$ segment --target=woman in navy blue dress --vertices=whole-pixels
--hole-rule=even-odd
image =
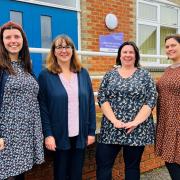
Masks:
[[[154,143],[154,124],[151,112],[155,105],[157,96],[155,84],[148,71],[140,67],[139,62],[140,59],[139,50],[133,42],[125,42],[119,47],[116,63],[118,66],[106,74],[103,79],[98,94],[98,102],[102,110],[103,115],[96,153],[97,167],[97,180],[112,180],[112,168],[116,157],[120,150],[123,149],[123,156],[125,164],[125,180],[140,180],[140,167],[139,169],[142,154],[144,150],[145,145],[152,144]]]
[[[32,73],[32,66],[28,46],[27,40],[24,32],[21,26],[13,22],[8,22],[1,27],[0,36],[0,137],[4,140],[4,145],[3,150],[0,151],[0,179],[9,179],[24,180],[24,173],[32,168],[34,164],[40,164],[44,161],[43,138],[41,121],[39,104],[38,99],[39,86],[37,81]]]

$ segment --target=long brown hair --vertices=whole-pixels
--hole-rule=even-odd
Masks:
[[[32,71],[32,66],[30,58],[30,56],[27,39],[25,34],[21,26],[15,23],[15,22],[10,21],[2,25],[2,26],[0,30],[0,69],[4,69],[4,70],[8,71],[9,74],[15,74],[15,73],[11,64],[11,61],[7,50],[4,45],[3,40],[3,34],[5,30],[10,29],[15,29],[19,30],[22,36],[23,40],[23,44],[22,48],[19,53],[19,57],[20,62],[23,66],[25,72],[27,72],[31,73]]]
[[[70,37],[66,35],[63,34],[58,36],[53,40],[50,51],[46,59],[46,68],[51,72],[57,74],[62,72],[62,70],[59,64],[58,64],[56,56],[54,54],[55,48],[55,44],[58,39],[59,42],[63,42],[63,40],[65,41],[67,45],[71,46],[72,50],[72,55],[70,63],[70,70],[73,72],[78,72],[80,71],[82,66],[79,60],[74,44]]]

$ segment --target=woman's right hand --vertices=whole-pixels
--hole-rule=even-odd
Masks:
[[[113,120],[112,122],[115,128],[124,128],[124,123],[122,121],[115,119],[117,120]]]
[[[0,138],[0,150],[3,150],[5,147],[4,139],[2,138]]]
[[[49,136],[45,138],[45,146],[48,150],[55,151],[56,151],[56,145],[55,138],[53,136]]]

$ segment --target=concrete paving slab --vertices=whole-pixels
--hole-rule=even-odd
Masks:
[[[169,175],[168,171],[165,166],[164,167],[156,169],[153,170],[145,173],[141,174],[141,180],[171,180],[170,176]]]

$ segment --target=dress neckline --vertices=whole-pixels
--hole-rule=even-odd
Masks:
[[[123,77],[119,72],[119,66],[116,70],[120,78],[124,79],[125,80],[131,79],[137,72],[139,69],[139,67],[137,67],[137,69],[128,77]]]
[[[180,67],[180,63],[175,63],[177,64],[173,64],[169,67],[173,69],[176,68]]]

